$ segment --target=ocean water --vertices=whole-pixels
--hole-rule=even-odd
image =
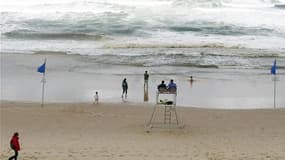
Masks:
[[[249,2],[245,0],[159,0],[152,1],[148,0],[138,0],[134,1],[126,0],[119,1],[111,0],[103,0],[89,1],[85,0],[75,1],[70,0],[56,1],[41,1],[27,0],[25,1],[1,1],[1,17],[1,52],[6,53],[35,54],[52,51],[67,54],[80,54],[100,63],[140,65],[144,66],[167,65],[184,65],[200,67],[223,67],[264,68],[263,61],[257,62],[251,59],[268,57],[285,59],[285,21],[281,20],[285,18],[285,10],[273,6],[281,1],[267,1],[253,0]],[[284,68],[284,64],[281,60],[281,68]]]
[[[154,82],[159,83],[159,79],[175,77],[184,83],[183,79],[193,75],[199,79],[225,79],[236,80],[242,82],[252,89],[257,85],[261,93],[262,83],[268,76],[270,80],[269,70],[274,59],[277,59],[279,83],[284,85],[285,63],[285,8],[275,7],[275,4],[281,4],[285,2],[280,0],[141,0],[60,0],[25,0],[21,1],[11,0],[0,0],[1,57],[1,80],[6,82],[1,84],[2,95],[0,99],[25,100],[24,97],[14,96],[12,92],[22,91],[21,86],[11,88],[10,78],[14,78],[12,70],[20,67],[25,69],[24,73],[33,76],[34,69],[42,62],[34,62],[40,57],[51,57],[55,62],[48,61],[49,71],[59,72],[57,74],[73,73],[85,78],[92,74],[97,74],[111,76],[138,76],[147,70],[156,78]],[[226,96],[231,90],[230,84],[223,94],[218,94],[228,100],[204,104],[201,99],[190,101],[181,99],[183,105],[189,105],[193,102],[197,106],[223,106],[224,102],[239,106],[243,106],[235,100],[243,96],[240,92],[229,97]],[[262,106],[270,104],[271,99],[262,94],[261,98],[252,97],[257,100],[244,106]],[[50,101],[72,101],[63,95],[62,98],[50,98]],[[217,94],[207,94],[208,98],[214,99]],[[11,65],[7,64],[13,56],[18,61],[11,61]],[[27,100],[36,100],[35,95],[27,98]],[[30,62],[26,64],[27,59],[22,56],[30,56]],[[90,92],[87,87],[81,92]],[[281,91],[281,97],[285,98],[285,93]],[[78,100],[87,101],[86,97]],[[22,57],[26,62],[20,63]],[[281,105],[285,106],[285,102],[281,101]]]

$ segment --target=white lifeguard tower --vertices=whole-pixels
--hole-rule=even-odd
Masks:
[[[156,102],[154,106],[153,111],[150,118],[149,122],[147,125],[149,128],[158,127],[163,125],[180,127],[177,113],[176,108],[176,103],[177,93],[176,89],[174,90],[161,90],[156,92]],[[164,110],[163,119],[163,123],[159,122],[155,122],[156,114],[156,113],[159,108],[161,109],[162,106]],[[166,96],[168,98],[166,99],[161,99],[162,96]],[[159,126],[156,126],[157,125]]]

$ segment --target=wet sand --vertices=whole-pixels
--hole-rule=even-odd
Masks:
[[[102,64],[94,63],[87,57],[76,55],[68,55],[51,53],[27,55],[19,54],[5,54],[1,55],[1,100],[20,101],[27,101],[40,102],[42,85],[41,83],[42,75],[36,71],[37,67],[41,65],[44,59],[47,58],[46,73],[45,101],[50,102],[92,102],[94,93],[99,91],[99,97],[102,102],[121,102],[122,89],[121,85],[122,79],[126,77],[129,85],[128,96],[129,101],[133,103],[140,103],[144,101],[145,97],[143,90],[143,75],[146,69],[150,73],[148,93],[148,102],[154,105],[157,85],[164,79],[167,84],[170,79],[174,79],[178,87],[177,104],[181,106],[192,106],[200,108],[250,109],[255,108],[273,108],[273,84],[269,70],[231,69],[209,68],[204,68],[169,66],[154,66],[150,67],[126,65],[120,65]],[[279,80],[277,83],[277,92],[276,103],[277,107],[285,107],[285,82],[284,84],[285,75],[281,74],[282,70],[280,70]],[[191,74],[194,78],[194,82],[190,83],[189,79]]]

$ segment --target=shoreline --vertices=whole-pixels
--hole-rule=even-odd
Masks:
[[[1,80],[1,99],[6,100],[29,101],[40,102],[42,83],[41,84],[42,75],[35,70],[42,62],[44,58],[48,59],[47,64],[45,101],[50,102],[92,102],[95,91],[99,91],[99,99],[103,102],[122,102],[120,97],[122,92],[121,83],[123,78],[127,78],[129,86],[128,95],[129,101],[137,103],[142,103],[144,98],[143,87],[143,74],[146,70],[150,73],[149,86],[149,102],[154,104],[157,85],[164,79],[166,83],[173,78],[178,87],[177,105],[182,106],[190,106],[211,108],[246,109],[258,107],[259,108],[267,108],[273,104],[273,84],[268,70],[217,69],[205,68],[198,68],[170,66],[160,66],[146,67],[100,64],[77,57],[69,56],[47,55],[26,55],[17,54],[13,55],[2,55],[1,58],[2,65],[1,69],[2,73]],[[276,105],[278,106],[285,107],[285,101],[282,95],[285,95],[285,90],[279,89],[285,87],[283,82],[285,75],[280,73],[277,90]],[[194,77],[194,82],[190,84],[189,79],[190,75]],[[30,94],[26,94],[28,90]]]
[[[121,102],[121,96],[122,92],[121,83],[123,78],[127,78],[129,86],[128,95],[129,102],[139,103],[144,101],[143,80],[143,74],[146,70],[150,73],[149,86],[149,102],[154,104],[157,85],[164,79],[167,84],[172,78],[178,87],[177,106],[189,106],[213,108],[238,108],[245,109],[258,107],[259,108],[267,108],[273,104],[273,84],[268,70],[221,69],[168,66],[159,66],[145,67],[121,65],[113,65],[93,63],[92,59],[85,59],[82,57],[50,55],[25,55],[21,54],[7,55],[3,54],[1,57],[2,64],[1,89],[1,100],[33,101],[37,102],[41,102],[42,75],[36,71],[37,67],[42,63],[44,58],[48,58],[47,63],[45,97],[45,102],[92,102],[95,91],[99,91],[99,98],[101,102]],[[285,83],[280,83],[284,80],[285,75],[280,74],[277,91],[276,104],[281,107],[285,107],[285,101],[282,95],[285,95],[285,91],[278,88],[285,88]],[[189,79],[191,74],[194,78],[194,82],[190,83]],[[25,93],[29,90],[29,94]]]
[[[155,104],[156,103],[146,102],[134,102],[130,101],[122,102],[124,101],[118,102],[99,102],[99,104],[94,104],[94,103],[90,101],[85,101],[87,102],[46,102],[44,103],[44,107],[53,106],[63,105],[64,106],[77,106],[75,105],[82,106],[84,105],[89,106],[94,106],[94,107],[103,105],[104,106],[124,106],[122,105],[130,106],[148,108],[153,108]],[[285,110],[285,106],[278,107],[274,108],[266,107],[268,108],[262,108],[258,107],[254,108],[221,108],[203,107],[197,106],[199,107],[193,106],[186,106],[176,105],[177,108],[191,109],[206,110],[211,110],[216,111],[214,110],[221,111],[245,111],[264,110]],[[0,104],[11,105],[15,104],[27,105],[38,106],[42,108],[41,105],[41,103],[37,101],[25,101],[5,100],[0,100]]]
[[[285,139],[283,123],[285,120],[285,109],[226,110],[222,109],[208,109],[185,107],[177,107],[178,116],[181,124],[185,125],[184,129],[170,128],[154,129],[147,133],[145,127],[151,115],[153,107],[140,104],[104,104],[94,105],[90,103],[60,104],[59,103],[49,104],[45,107],[40,107],[39,103],[1,102],[0,112],[1,114],[1,125],[0,129],[1,133],[1,158],[6,159],[12,152],[8,150],[10,137],[16,130],[20,135],[20,142],[22,146],[20,153],[20,158],[28,160],[73,159],[95,160],[116,159],[134,160],[151,159],[156,160],[165,159],[169,160],[173,159],[184,160],[189,159],[206,160],[217,159],[215,160],[262,159],[281,160],[285,158]],[[161,114],[163,110],[159,110],[157,117],[156,122],[162,121]]]

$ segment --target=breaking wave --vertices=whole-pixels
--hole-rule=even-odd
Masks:
[[[280,57],[285,58],[285,21],[283,21],[285,14],[284,10],[277,9],[274,5],[281,2],[270,0],[156,0],[98,0],[94,1],[84,0],[75,1],[71,0],[44,0],[40,1],[34,0],[29,0],[29,3],[12,0],[5,1],[5,5],[0,4],[0,10],[1,52],[18,53],[28,53],[47,54],[47,52],[68,54],[68,56],[76,54],[94,63],[100,63],[126,65],[149,66],[169,65],[176,66],[188,66],[209,68],[232,67],[258,68],[263,66],[261,59]]]
[[[44,39],[42,40],[49,39],[68,39],[85,40],[99,40],[108,39],[103,35],[96,35],[81,33],[43,33],[39,33],[34,31],[24,30],[16,30],[18,31],[13,31],[5,33],[3,34],[6,36],[10,38],[25,39]]]
[[[54,55],[77,56],[73,58],[79,59],[87,63],[94,64],[126,65],[131,66],[142,66],[146,67],[155,66],[181,66],[186,67],[209,68],[264,68],[268,67],[263,65],[263,59],[281,58],[285,58],[284,54],[263,50],[242,49],[228,48],[164,48],[165,49],[157,48],[152,48],[151,53],[147,50],[138,48],[134,50],[132,48],[132,53],[129,53],[130,49],[124,48],[126,49],[119,49],[117,53],[110,54],[103,50],[102,49],[102,54],[94,55],[83,55],[72,53],[59,52],[47,51],[39,51],[32,53],[38,55]]]
[[[211,8],[222,7],[223,5],[224,0],[174,0],[172,3],[172,5],[178,7],[176,6],[186,7],[184,6],[189,7],[204,7]]]
[[[23,20],[6,19],[4,24],[2,24],[1,34],[8,38],[21,39],[59,39],[88,40],[99,40],[105,36],[113,37],[119,36],[142,37],[150,37],[158,31],[181,34],[196,34],[202,36],[216,35],[225,36],[270,36],[285,37],[285,33],[278,29],[278,30],[264,26],[245,26],[234,24],[228,24],[223,22],[219,22],[198,20],[186,20],[182,21],[174,18],[162,17],[158,19],[152,19],[157,22],[151,22],[147,19],[135,17],[127,13],[102,13],[98,15],[93,13],[61,13],[55,15],[56,19],[43,19],[35,18]],[[21,15],[16,14],[16,17]]]

